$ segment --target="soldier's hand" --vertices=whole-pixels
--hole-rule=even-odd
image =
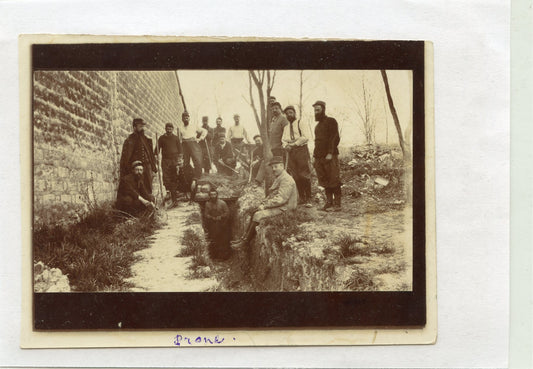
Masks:
[[[333,154],[327,154],[325,158],[327,160],[331,160],[333,156],[331,155]]]

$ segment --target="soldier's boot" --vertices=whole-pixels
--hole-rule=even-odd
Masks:
[[[170,194],[171,198],[171,204],[169,208],[172,208],[177,207],[178,203],[177,199],[177,195],[176,191],[172,191]]]
[[[339,187],[334,188],[333,192],[334,196],[334,211],[340,211],[342,210],[341,205],[341,186],[337,186]]]
[[[309,208],[312,207],[312,203],[311,186],[311,181],[308,179],[302,181],[302,185],[305,198],[305,206]]]
[[[324,206],[321,210],[324,211],[329,211],[327,210],[333,207],[333,189],[328,187],[325,188],[326,198],[326,202]]]
[[[256,227],[258,224],[257,222],[251,221],[249,226],[246,232],[241,239],[236,240],[231,242],[231,248],[235,250],[237,250],[241,249],[246,245],[252,240],[256,233]]]

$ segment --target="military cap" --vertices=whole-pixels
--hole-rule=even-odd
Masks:
[[[257,137],[261,138],[262,137],[258,134],[257,134],[254,136],[253,137],[254,141]]]
[[[285,114],[287,111],[287,110],[291,110],[296,113],[294,106],[290,105],[288,106],[283,110]]]
[[[203,115],[202,120],[208,120],[208,116],[204,116]]]
[[[134,126],[138,124],[141,124],[146,125],[146,124],[143,119],[139,118],[134,118],[133,121],[132,125]]]
[[[278,106],[281,110],[282,108],[280,103],[276,101],[277,102],[273,102],[271,105],[271,107]]]
[[[279,164],[283,164],[283,158],[280,156],[275,156],[270,160],[269,165]]]
[[[173,124],[171,123],[166,123],[165,128],[169,127],[174,128]]]
[[[143,166],[143,163],[142,162],[137,160],[138,161],[134,161],[131,165],[132,169],[133,169],[138,166]]]
[[[240,115],[238,114],[233,114],[235,115],[232,117],[236,118],[234,117],[239,117],[240,119]]]
[[[182,113],[182,117],[185,116],[189,116],[188,110],[187,112],[186,110]]]
[[[326,106],[326,103],[323,101],[318,100],[312,105],[313,107],[319,105],[320,107],[321,105],[324,110]]]

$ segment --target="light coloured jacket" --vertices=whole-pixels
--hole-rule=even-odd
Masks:
[[[263,202],[266,209],[271,208],[278,208],[284,211],[294,209],[297,207],[298,195],[297,188],[294,179],[284,170],[275,180],[269,190],[269,194]]]

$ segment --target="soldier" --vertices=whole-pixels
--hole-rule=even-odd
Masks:
[[[324,187],[326,195],[326,202],[322,210],[326,211],[333,207],[335,211],[341,211],[341,191],[340,170],[338,158],[338,146],[340,139],[337,121],[333,118],[326,116],[325,111],[326,107],[326,103],[322,101],[316,101],[313,105],[315,117],[315,121],[318,122],[315,129],[314,167],[317,174],[319,185]]]
[[[283,158],[284,154],[282,147],[282,137],[284,128],[288,123],[287,119],[281,112],[281,106],[279,102],[274,102],[271,106],[272,115],[272,119],[270,125],[270,132],[269,132],[271,151],[273,156],[279,156]]]
[[[188,112],[184,111],[182,114],[183,127],[180,127],[180,134],[182,139],[184,166],[190,165],[190,161],[192,160],[194,169],[193,172],[193,182],[196,182],[202,176],[202,151],[199,142],[207,137],[207,130],[190,123],[190,117]]]
[[[283,159],[278,156],[272,159],[269,164],[272,168],[275,178],[274,182],[270,188],[267,197],[261,203],[255,212],[253,213],[252,218],[242,238],[232,242],[232,248],[239,249],[248,244],[255,235],[255,230],[260,221],[266,218],[274,217],[296,208],[298,195],[296,185],[293,178],[284,170],[284,166]]]
[[[246,140],[246,143],[250,143],[247,132],[244,127],[240,123],[240,117],[237,113],[234,116],[234,122],[235,122],[234,126],[230,127],[228,133],[228,139],[231,143],[234,149],[238,150],[239,154],[243,153],[244,140]]]
[[[132,124],[134,132],[128,136],[124,142],[121,155],[120,164],[120,176],[121,178],[132,172],[132,163],[139,160],[143,166],[143,179],[144,185],[148,193],[152,195],[152,185],[153,173],[157,172],[156,164],[152,141],[150,138],[146,137],[144,133],[145,123],[142,118],[134,118]]]
[[[183,165],[183,152],[181,143],[178,136],[173,133],[174,127],[172,123],[167,123],[165,126],[166,133],[160,136],[157,142],[156,153],[155,151],[157,161],[159,152],[162,154],[161,165],[163,181],[167,194],[167,198],[170,197],[172,201],[172,207],[176,206],[179,167]]]
[[[226,142],[226,138],[224,136],[220,136],[218,145],[215,146],[214,152],[213,159],[217,168],[218,172],[222,174],[230,176],[237,171],[233,170],[236,166],[236,161],[233,150],[232,145],[228,142]]]
[[[228,232],[229,222],[229,209],[226,203],[218,198],[218,192],[215,188],[211,188],[209,192],[209,199],[206,203],[204,209],[204,213],[208,242],[209,240],[208,250],[209,254],[212,259],[219,259],[223,260],[228,258],[231,253],[231,249],[229,246],[231,233]]]
[[[311,173],[309,163],[309,152],[307,144],[308,140],[308,126],[299,119],[296,123],[296,113],[293,106],[287,106],[284,111],[289,123],[284,129],[282,140],[282,144],[288,155],[288,171],[294,179],[298,189],[299,199],[299,204],[303,204],[307,207],[311,207]]]
[[[220,117],[219,116],[216,120],[216,127],[214,128],[213,145],[214,147],[219,142],[218,140],[220,136],[222,136],[226,137],[226,128],[222,126],[222,118]]]
[[[135,216],[146,210],[155,209],[154,196],[148,193],[148,192],[144,185],[143,176],[144,164],[140,161],[134,161],[131,165],[131,172],[121,178],[118,189],[116,205],[117,209],[121,210]]]
[[[209,127],[208,121],[208,117],[204,116],[202,119],[202,128],[206,130],[207,132],[205,139],[200,141],[199,143],[202,150],[203,160],[203,168],[205,173],[209,173],[211,168],[211,164],[212,142],[214,132],[213,128]]]

